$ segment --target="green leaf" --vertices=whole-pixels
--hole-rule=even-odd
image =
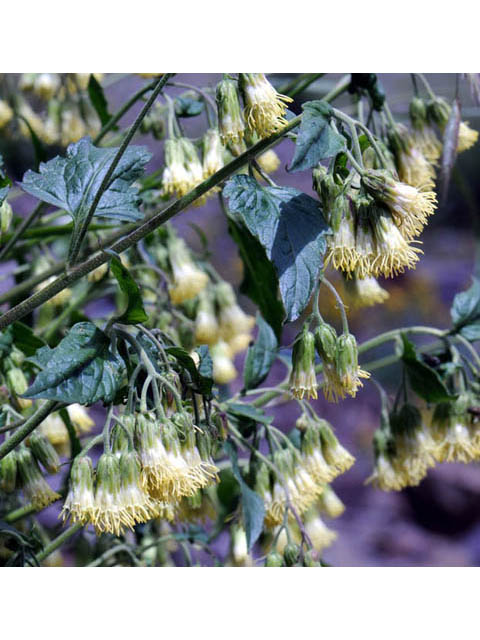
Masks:
[[[23,396],[27,398],[37,399],[41,398],[70,403],[91,404],[101,400],[107,403],[112,401],[121,385],[125,371],[124,361],[119,355],[111,351],[110,341],[106,334],[89,322],[75,324],[64,339],[53,349],[47,346],[41,348],[28,360],[41,368],[34,382]]]
[[[175,112],[178,117],[193,117],[198,115],[203,112],[204,108],[204,102],[201,100],[197,100],[192,98],[184,97],[178,97],[175,101]]]
[[[33,356],[37,350],[45,346],[45,342],[40,337],[36,336],[31,328],[20,321],[17,321],[10,325],[15,345],[28,357]]]
[[[408,379],[413,390],[422,398],[428,402],[435,403],[453,399],[438,373],[432,368],[419,359],[414,344],[409,340],[405,334],[402,334],[403,348],[402,360],[405,365]]]
[[[114,276],[117,280],[121,290],[127,297],[127,307],[124,313],[117,319],[121,322],[128,324],[134,324],[146,322],[148,318],[144,308],[140,289],[128,270],[117,256],[113,256],[110,262],[111,269]]]
[[[43,144],[28,121],[23,115],[17,114],[25,123],[29,131],[34,149],[35,161],[35,167],[38,168],[41,163],[46,161],[47,155],[45,148]]]
[[[244,386],[245,390],[252,389],[258,386],[267,376],[276,357],[278,348],[278,343],[274,331],[266,321],[257,313],[256,321],[258,328],[258,334],[255,343],[248,348],[247,354],[244,367]]]
[[[198,370],[194,361],[186,350],[180,347],[173,346],[171,347],[166,347],[165,351],[170,355],[174,356],[183,367],[189,372],[193,382],[196,387],[198,392],[210,398],[213,382],[211,375],[213,367],[208,350],[202,350],[200,354],[200,364]]]
[[[469,289],[456,295],[450,311],[453,324],[454,331],[461,334],[463,337],[472,342],[480,339],[480,281],[474,277],[472,285]]]
[[[90,74],[88,86],[88,92],[90,100],[101,122],[102,128],[111,120],[112,116],[108,110],[108,104],[102,87],[96,79],[94,74]],[[119,127],[113,127],[114,131]]]
[[[255,427],[257,423],[268,424],[272,423],[273,417],[265,414],[262,409],[258,408],[251,404],[241,403],[231,403],[233,402],[227,404],[226,411],[229,416],[235,418],[240,425],[242,429],[248,430]]]
[[[242,512],[247,540],[247,545],[248,551],[250,551],[262,532],[265,513],[265,509],[263,501],[260,495],[248,487],[242,476],[238,463],[238,454],[236,445],[230,440],[224,443],[224,448],[232,464],[232,472],[240,487],[241,493]]]
[[[293,321],[299,317],[309,302],[323,265],[323,259],[326,248],[326,235],[332,232],[325,221],[318,201],[292,187],[263,187],[248,175],[237,175],[230,179],[224,187],[224,194],[229,200],[229,208],[236,221],[244,224],[247,228],[260,242],[265,249],[268,257],[275,265],[279,279],[280,292],[287,314],[288,320]]]
[[[27,171],[20,186],[28,193],[50,204],[66,210],[73,218],[75,226],[79,225],[86,217],[98,190],[119,148],[96,148],[88,137],[83,139],[68,146],[65,157],[58,156],[47,162],[40,165],[39,172]],[[102,195],[95,211],[95,216],[109,218],[121,221],[136,221],[142,217],[138,207],[139,199],[137,187],[131,185],[143,174],[145,165],[152,156],[144,147],[129,146],[120,160],[105,191]]]
[[[282,303],[278,298],[278,293],[279,284],[276,270],[268,258],[264,249],[258,240],[250,233],[246,227],[229,219],[229,232],[237,245],[244,265],[244,276],[240,289],[241,293],[248,296],[259,308],[264,318],[273,329],[278,340],[280,340],[283,321],[285,311]]]
[[[296,142],[295,153],[291,164],[287,171],[292,172],[297,172],[315,167],[323,159],[330,158],[346,148],[346,139],[331,127],[332,107],[327,103],[320,100],[305,102],[303,106],[303,116]]]
[[[211,391],[211,382],[213,379],[213,361],[210,354],[208,345],[201,345],[195,350],[199,356],[200,360],[198,367],[198,372],[202,378],[206,381],[209,386],[207,395],[209,395]]]

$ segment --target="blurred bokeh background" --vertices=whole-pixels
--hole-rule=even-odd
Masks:
[[[468,566],[480,564],[480,469],[478,465],[446,464],[436,466],[419,486],[399,493],[384,493],[363,484],[372,471],[373,458],[371,438],[379,423],[379,398],[374,386],[367,383],[356,399],[346,400],[337,405],[328,404],[322,397],[314,403],[316,411],[332,423],[340,440],[357,458],[356,464],[332,485],[347,507],[344,515],[328,525],[338,532],[338,539],[323,555],[328,563],[339,566]],[[392,280],[381,281],[391,296],[385,304],[361,310],[349,309],[351,328],[360,342],[383,331],[417,323],[446,329],[450,324],[449,309],[455,293],[468,287],[475,267],[480,190],[478,175],[480,164],[480,143],[458,157],[447,200],[439,207],[422,236],[424,254],[416,269]],[[189,223],[199,225],[207,236],[214,266],[223,277],[238,286],[242,279],[242,264],[216,199],[209,199],[204,207],[188,209],[172,222],[193,249],[200,249],[199,237]],[[407,120],[412,88],[409,74],[379,74],[391,108],[398,120]],[[106,74],[104,82],[109,108],[113,112],[146,81],[134,75]],[[32,147],[27,141],[14,144],[0,140],[0,149],[12,178],[18,181],[33,162]],[[285,169],[293,154],[293,142],[287,139],[276,148],[282,164],[273,177],[277,183],[294,186],[312,195],[310,172],[288,174]],[[341,76],[327,73],[298,96],[290,109],[299,114],[301,102],[322,97]],[[474,105],[467,82],[460,81],[460,94],[463,118],[475,129],[480,129],[480,108]],[[272,407],[276,427],[289,432],[299,414],[296,403]],[[428,78],[435,92],[451,100],[455,93],[455,74],[429,74]],[[148,146],[154,156],[146,172],[158,169],[163,165],[163,142],[140,134],[134,143]],[[214,88],[221,74],[179,74],[176,79],[201,87]],[[375,373],[391,395],[395,393],[399,372],[398,366],[392,365]],[[325,290],[320,308],[327,320],[339,327],[339,317],[332,298]],[[184,121],[187,135],[198,136],[205,128],[205,121],[200,117]],[[12,203],[16,213],[29,213],[36,202],[28,196],[20,196]],[[270,386],[284,377],[284,366],[278,363],[264,384]],[[301,322],[285,327],[283,343],[288,348],[300,326]],[[131,122],[142,106],[137,103],[119,123],[123,128]],[[364,356],[364,362],[392,352],[392,344]],[[272,74],[268,78],[279,87],[292,77],[285,74]],[[59,509],[55,504],[43,517],[46,523],[54,523]],[[344,95],[335,104],[346,110],[352,109],[350,96]],[[248,298],[240,297],[243,307],[251,313],[256,311]],[[12,285],[8,278],[0,281],[0,293]],[[93,304],[86,311],[93,319],[99,309]],[[220,539],[219,553],[225,552],[229,542]],[[0,267],[5,274],[12,264],[6,263]],[[100,419],[103,411],[99,408],[92,412]],[[172,95],[177,95],[182,89],[171,89]],[[242,356],[236,362],[241,372]],[[231,387],[238,391],[240,381]]]

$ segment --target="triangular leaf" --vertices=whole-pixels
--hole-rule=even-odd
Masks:
[[[402,360],[405,365],[408,379],[413,390],[422,398],[428,402],[435,403],[453,399],[438,373],[432,368],[419,359],[414,344],[409,340],[405,334],[402,334],[403,348]]]
[[[148,318],[144,308],[140,289],[128,270],[117,256],[113,256],[110,263],[112,272],[114,276],[117,280],[121,290],[127,297],[127,307],[123,314],[117,319],[121,322],[127,324],[134,324],[146,322]]]
[[[330,158],[346,148],[345,138],[334,130],[330,124],[332,108],[329,104],[320,100],[306,102],[302,105],[303,115],[297,138],[294,157],[288,171],[297,172],[315,167],[323,159]]]
[[[67,335],[54,349],[43,347],[29,360],[41,368],[34,382],[23,396],[34,399],[43,398],[70,403],[91,404],[100,400],[107,402],[112,401],[121,385],[125,371],[124,361],[119,355],[111,351],[109,337],[89,321],[74,325]]]
[[[480,340],[480,281],[474,277],[471,287],[467,290],[456,295],[450,311],[454,330],[470,341]]]
[[[279,281],[275,268],[267,257],[265,250],[260,243],[243,224],[239,224],[230,219],[228,223],[230,233],[238,247],[244,266],[244,276],[240,288],[241,293],[248,296],[253,302],[257,304],[264,318],[272,328],[277,338],[280,339],[282,326],[285,315],[285,311],[282,303],[278,298]]]
[[[262,318],[260,314],[257,314],[257,318],[258,334],[254,344],[248,349],[244,367],[244,384],[245,390],[254,388],[260,384],[267,376],[276,357],[278,349],[278,343],[273,330],[267,322]]]
[[[247,228],[260,242],[265,249],[268,257],[275,265],[279,279],[280,292],[287,314],[288,320],[293,321],[299,317],[309,302],[323,265],[323,259],[326,248],[326,235],[332,232],[325,221],[318,201],[294,188],[288,187],[263,187],[252,178],[245,175],[238,175],[230,179],[224,188],[224,194],[229,200],[229,209],[234,216],[234,220],[243,223]]]
[[[90,76],[88,86],[88,92],[90,100],[101,122],[102,128],[111,120],[112,116],[108,110],[108,104],[102,87],[94,76],[93,72]],[[116,130],[118,127],[114,127]]]
[[[233,474],[240,487],[242,500],[242,511],[247,541],[247,546],[249,552],[262,532],[265,514],[265,509],[263,500],[260,495],[248,487],[243,478],[238,463],[238,455],[236,445],[230,440],[224,443],[224,448],[231,461]]]
[[[82,222],[88,213],[97,192],[119,148],[96,148],[88,137],[83,139],[68,146],[65,157],[58,156],[47,162],[40,164],[39,173],[27,171],[20,186],[28,193],[50,204],[66,210],[72,217],[75,224]],[[136,221],[142,217],[138,209],[139,198],[137,187],[131,185],[143,174],[145,165],[152,156],[144,147],[129,146],[123,155],[114,171],[108,187],[102,195],[95,212],[96,216],[126,221]]]

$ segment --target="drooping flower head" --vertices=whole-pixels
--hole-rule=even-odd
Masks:
[[[78,403],[75,403],[68,406],[67,409],[68,414],[71,421],[74,426],[79,434],[89,433],[95,425],[95,423],[88,413],[87,409]]]
[[[219,131],[215,128],[210,128],[205,132],[203,139],[203,178],[205,179],[211,176],[221,169],[224,165],[223,156],[223,149]]]
[[[222,339],[228,342],[237,335],[249,333],[255,323],[255,318],[246,314],[237,303],[234,291],[230,284],[226,282],[221,282],[216,285],[215,292],[216,299],[219,307],[219,321],[220,335]]]
[[[316,378],[315,365],[315,339],[313,333],[308,330],[306,324],[301,332],[296,338],[292,353],[292,369],[289,382],[291,391],[294,396],[300,399],[307,398],[317,398],[318,383]]]
[[[394,151],[399,178],[401,182],[422,190],[433,187],[435,180],[435,171],[432,165],[419,148],[415,146],[414,141],[405,125],[397,124],[394,129],[390,131],[389,136],[390,145]]]
[[[237,374],[237,371],[232,359],[233,356],[232,351],[229,346],[224,340],[220,339],[211,347],[210,354],[212,358],[213,366],[213,379],[218,384],[227,384],[236,378]]]
[[[122,499],[122,487],[121,480],[120,465],[118,457],[111,453],[103,453],[100,457],[97,465],[95,499],[94,504],[95,512],[94,525],[97,535],[104,533],[111,533],[118,536],[122,534],[126,528],[133,528],[134,521],[126,507],[125,503]]]
[[[406,239],[410,240],[421,233],[429,218],[435,211],[437,199],[433,191],[421,191],[417,188],[394,179],[385,171],[370,171],[362,177],[362,184],[375,200],[388,208],[402,234]]]
[[[165,140],[165,168],[163,172],[162,184],[163,194],[171,196],[177,194],[180,198],[188,192],[189,182],[189,177],[186,169],[184,165],[185,160],[183,147],[178,139],[173,138]]]
[[[330,402],[337,402],[339,398],[345,398],[345,392],[338,376],[335,363],[337,335],[335,329],[329,324],[322,322],[314,331],[315,346],[317,353],[322,361],[322,371],[324,379],[323,386],[324,397]]]
[[[141,523],[146,522],[158,516],[159,512],[157,505],[143,489],[141,485],[140,465],[137,453],[133,451],[128,451],[122,453],[119,459],[120,477],[120,502],[133,523]]]
[[[39,431],[34,431],[28,440],[28,444],[36,460],[41,463],[41,464],[48,473],[53,474],[58,473],[61,465],[59,457],[55,449],[46,436]]]
[[[348,293],[351,297],[354,306],[358,308],[367,307],[385,302],[389,297],[389,293],[380,285],[376,278],[369,276],[362,278],[356,276],[356,273],[354,276],[345,280],[345,286]]]
[[[22,447],[17,453],[17,468],[22,488],[26,498],[31,502],[36,510],[41,510],[53,502],[60,498],[59,494],[53,491],[45,480],[32,454],[26,447]]]
[[[443,98],[437,97],[428,102],[427,108],[427,115],[430,121],[434,122],[440,129],[443,134],[450,118],[451,110],[450,106]],[[478,132],[470,127],[468,122],[461,121],[459,125],[457,148],[458,153],[469,149],[478,141]]]
[[[240,144],[243,140],[245,129],[245,124],[243,120],[239,99],[237,91],[236,83],[229,79],[224,79],[217,85],[216,92],[216,100],[218,112],[219,126],[221,140],[224,146],[231,144],[236,145]]]
[[[461,393],[455,402],[438,403],[435,407],[430,427],[430,431],[437,446],[434,455],[438,462],[459,462],[468,463],[478,459],[480,455],[479,439],[471,415],[468,411],[472,401],[469,393]]]
[[[412,132],[411,136],[414,144],[421,152],[427,160],[433,164],[437,162],[441,155],[442,151],[442,143],[438,138],[433,127],[429,123],[427,117],[427,106],[424,100],[417,97],[413,97],[409,107],[409,112],[412,128]]]
[[[171,236],[168,241],[168,254],[173,276],[173,282],[169,290],[171,300],[175,304],[180,304],[185,301],[193,298],[204,289],[208,282],[208,275],[197,267],[192,260],[189,252],[183,240],[175,236]]]
[[[69,483],[69,489],[60,516],[65,521],[70,517],[74,523],[78,522],[84,524],[94,523],[96,511],[94,493],[93,468],[91,459],[86,456],[78,456],[73,460]]]
[[[254,131],[262,138],[267,136],[277,131],[288,123],[284,116],[287,108],[287,104],[293,101],[291,98],[278,93],[267,79],[263,73],[241,73],[239,76],[239,86],[245,105],[245,119],[250,130]]]
[[[11,493],[15,490],[17,482],[17,454],[15,450],[12,450],[1,459],[0,464],[0,489],[7,493]]]
[[[334,542],[337,537],[337,533],[333,530],[329,529],[320,516],[316,508],[312,508],[305,516],[305,530],[311,541],[314,549],[320,553]]]
[[[370,378],[370,373],[361,369],[358,363],[358,349],[356,340],[352,333],[343,333],[337,338],[336,349],[336,356],[335,361],[337,374],[345,393],[355,397],[359,388],[363,386],[361,378],[366,379]]]
[[[338,518],[345,512],[345,506],[343,502],[329,485],[326,485],[318,500],[317,504],[321,512],[325,513],[329,518]]]
[[[198,297],[199,301],[196,312],[195,323],[195,339],[197,343],[212,345],[218,340],[219,334],[219,327],[215,313],[214,302],[212,296],[208,290],[204,290],[200,292]]]

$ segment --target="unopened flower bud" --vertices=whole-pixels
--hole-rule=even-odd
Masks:
[[[218,129],[211,128],[205,133],[203,139],[203,174],[204,180],[218,171],[224,166],[223,155],[223,149]]]
[[[19,475],[25,496],[31,501],[36,510],[41,510],[58,499],[60,495],[52,490],[42,475],[40,470],[32,454],[26,447],[22,447],[17,455],[17,462]]]
[[[358,362],[358,348],[355,336],[349,333],[343,333],[337,340],[335,361],[336,371],[340,381],[346,392],[355,397],[358,388],[364,386],[359,378],[369,378],[370,374],[359,367]]]
[[[335,359],[337,334],[334,328],[327,323],[323,322],[315,329],[314,335],[316,351],[323,362],[333,363]]]
[[[271,551],[267,556],[265,562],[265,567],[281,567],[285,566],[285,564],[284,559],[282,555],[276,551]]]
[[[292,358],[292,371],[290,377],[290,387],[294,396],[300,399],[313,397],[316,400],[318,386],[314,364],[315,356],[315,341],[313,333],[309,331],[305,325],[303,330],[298,336],[293,347]]]
[[[6,493],[10,493],[14,491],[16,487],[17,469],[17,455],[14,449],[8,453],[0,462],[0,489]]]
[[[228,79],[224,79],[217,85],[216,92],[216,99],[218,112],[220,136],[223,144],[227,146],[231,143],[238,144],[243,140],[245,128],[237,91],[236,83]]]
[[[284,559],[287,566],[290,567],[294,566],[298,561],[300,557],[300,546],[294,543],[290,543],[286,545],[284,552]]]
[[[0,206],[0,236],[8,232],[9,230],[13,215],[13,211],[11,206],[6,198]]]
[[[29,445],[32,452],[37,461],[40,462],[47,472],[51,474],[59,473],[61,463],[58,454],[49,440],[40,432],[36,431],[29,437]]]

